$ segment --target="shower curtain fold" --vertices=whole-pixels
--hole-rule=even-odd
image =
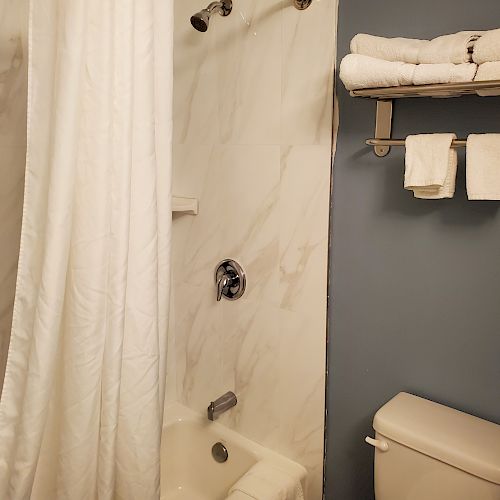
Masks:
[[[30,8],[30,50],[27,159],[24,216],[13,324],[4,386],[0,403],[0,498],[12,500],[159,499],[160,443],[164,397],[170,263],[171,192],[172,0],[32,0]]]

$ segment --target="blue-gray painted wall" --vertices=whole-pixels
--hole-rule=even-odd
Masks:
[[[351,98],[339,82],[340,129],[334,167],[331,268],[328,412],[328,439],[326,489],[326,500],[373,500],[372,448],[364,443],[364,436],[372,433],[371,423],[374,412],[399,391],[409,391],[500,424],[500,202],[469,202],[466,197],[464,152],[460,154],[456,196],[453,200],[439,201],[416,200],[403,188],[404,148],[394,148],[387,158],[377,158],[363,142],[373,135],[375,102]],[[347,53],[350,39],[359,32],[381,35],[426,38],[467,29],[488,29],[500,27],[500,2],[496,0],[378,0],[340,0],[338,43],[339,60]],[[500,132],[500,98],[463,97],[455,99],[408,99],[395,102],[393,137],[404,137],[409,133],[456,132],[460,137],[479,132]]]

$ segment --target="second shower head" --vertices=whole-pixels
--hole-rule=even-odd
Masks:
[[[213,13],[218,13],[222,16],[226,16],[230,14],[232,10],[232,0],[224,0],[220,1],[215,1],[209,4],[209,6],[191,17],[191,24],[197,31],[201,32],[205,32],[208,30],[210,18]]]

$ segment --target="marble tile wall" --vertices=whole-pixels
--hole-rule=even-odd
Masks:
[[[26,145],[27,64],[27,27],[28,19],[27,0],[0,0],[0,393],[2,387],[9,342],[17,269],[23,198]]]
[[[194,32],[188,18],[207,4],[205,0],[175,0],[174,195],[199,197],[199,216],[175,216],[173,234],[174,284],[167,395],[203,413],[209,401],[232,389],[239,396],[239,405],[219,419],[227,426],[305,465],[309,471],[306,500],[321,500],[324,414],[328,229],[332,137],[333,80],[336,22],[336,0],[315,0],[309,9],[299,13],[288,0],[234,0],[234,11],[228,18],[213,17],[208,33]],[[215,265],[226,256],[241,262],[248,276],[248,289],[240,301],[216,303],[213,276]]]

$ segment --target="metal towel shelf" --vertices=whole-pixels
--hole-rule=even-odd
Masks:
[[[480,95],[477,93],[490,93],[493,95],[497,92],[500,96],[500,80],[492,80],[488,81],[481,81],[461,83],[415,85],[395,87],[375,88],[358,90],[354,90],[349,93],[353,97],[360,97],[376,99],[391,99],[415,97],[432,97],[436,98],[451,97],[458,97],[464,95]]]
[[[380,157],[384,157],[389,153],[391,146],[404,146],[406,142],[402,139],[392,139],[393,99],[422,97],[443,98],[459,97],[465,95],[500,96],[500,80],[472,82],[407,86],[364,89],[351,91],[350,96],[373,99],[377,99],[375,130],[375,138],[366,140],[366,144],[374,147],[375,154]],[[452,147],[466,147],[466,140],[459,139],[452,142]]]

